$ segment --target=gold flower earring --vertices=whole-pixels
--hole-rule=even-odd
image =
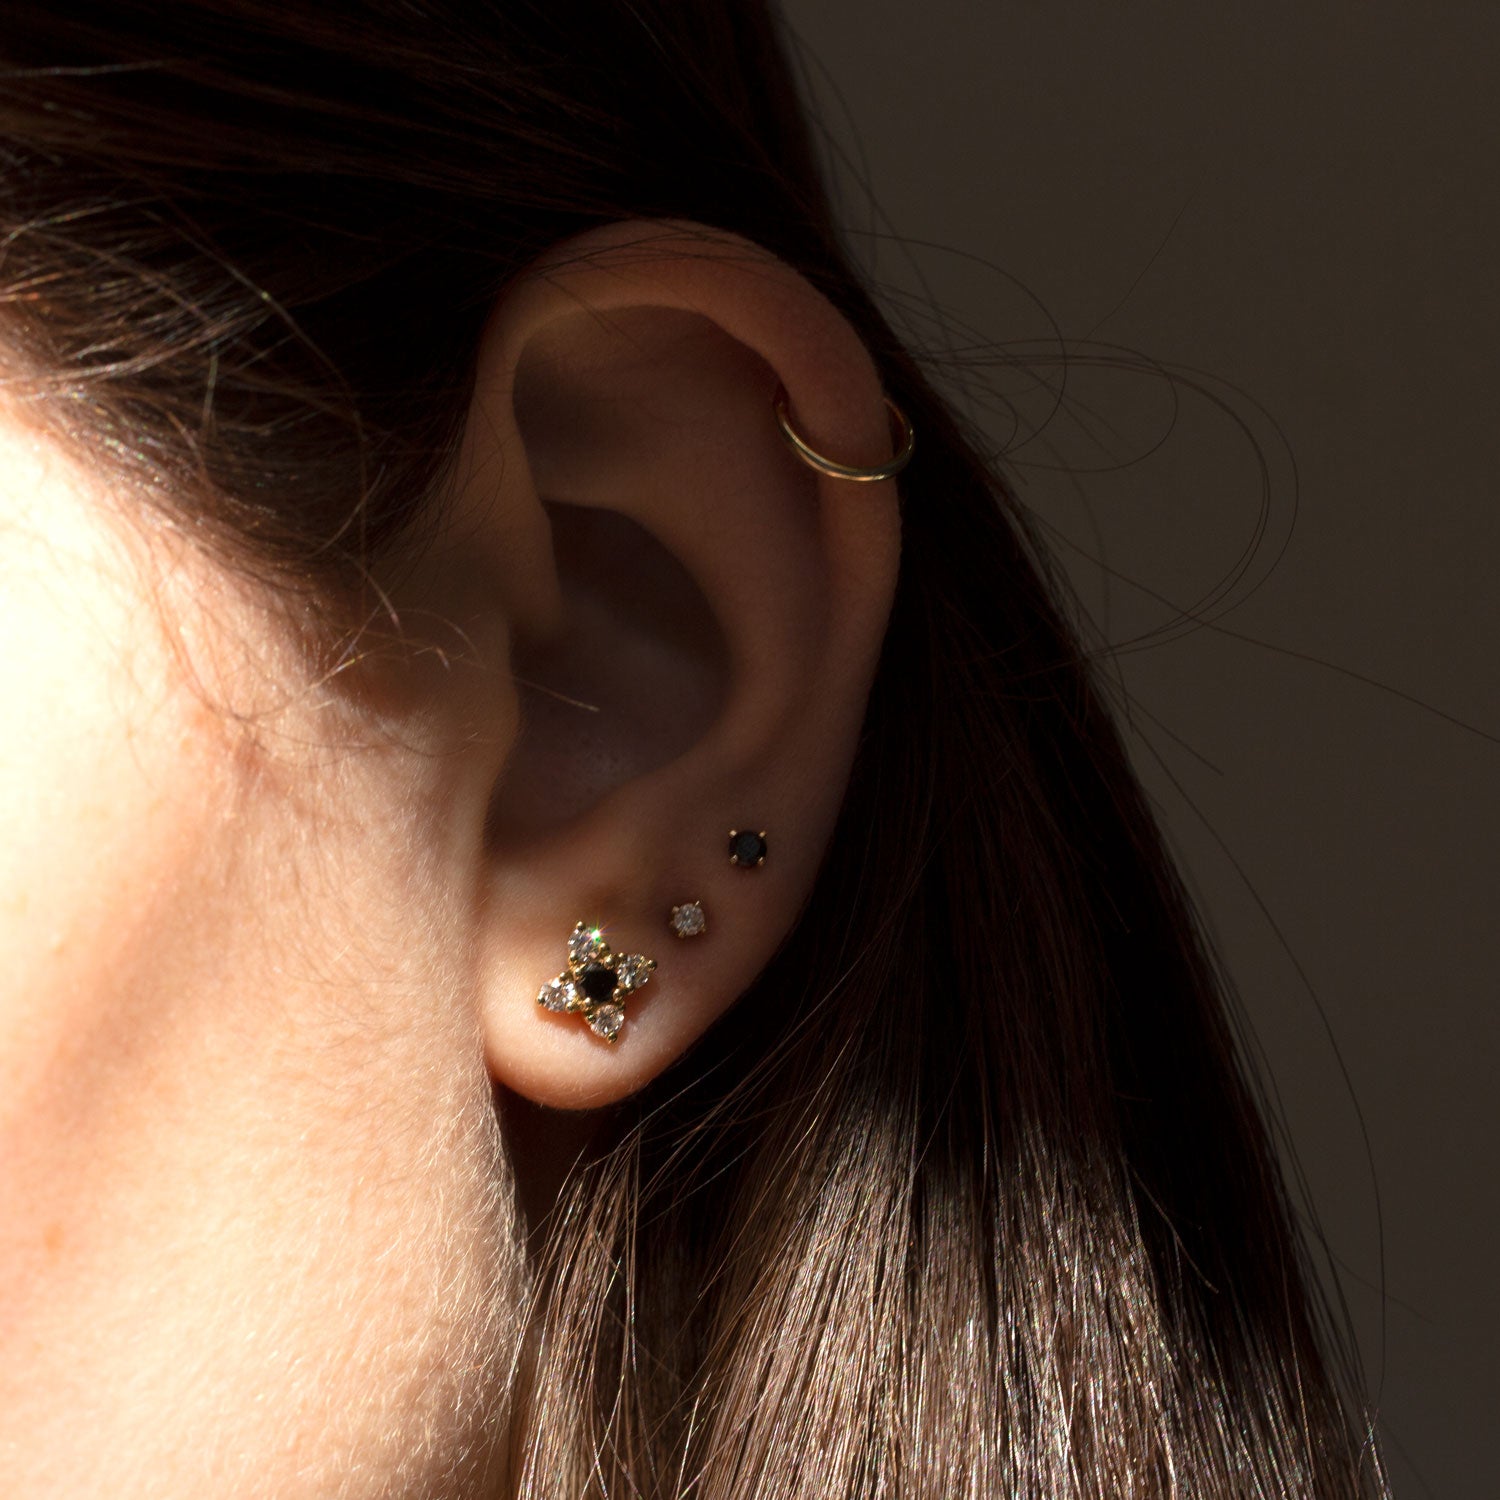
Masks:
[[[646,984],[656,967],[655,960],[640,954],[615,954],[604,939],[602,927],[579,921],[567,941],[567,969],[543,985],[537,996],[538,1005],[554,1013],[580,1013],[594,1034],[612,1045],[617,1039],[626,1019],[627,998]]]

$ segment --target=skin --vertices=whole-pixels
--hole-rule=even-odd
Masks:
[[[387,568],[378,620],[336,676],[307,645],[296,603],[207,554],[12,403],[0,413],[0,932],[0,1467],[9,1497],[467,1496],[504,1486],[508,1406],[529,1288],[523,1243],[595,1117],[681,1056],[766,963],[805,899],[839,806],[894,587],[900,535],[894,488],[824,481],[790,458],[769,417],[768,391],[784,381],[810,439],[854,463],[883,459],[890,439],[872,366],[850,329],[800,278],[745,243],[719,237],[685,257],[680,226],[601,230],[503,299],[483,336],[474,406],[442,537]],[[559,970],[572,921],[599,914],[624,950],[654,953],[660,968],[614,1048],[534,1004],[538,984]],[[722,834],[748,810],[776,832],[764,879],[729,869]],[[705,900],[711,934],[669,950],[665,912],[688,895]]]
[[[453,1411],[488,1406],[508,1358],[518,1287],[508,1183],[467,975],[450,948],[461,921],[439,872],[444,809],[461,805],[462,764],[373,734],[305,678],[280,620],[207,560],[143,538],[90,482],[11,415],[0,427],[0,627],[14,644],[0,669],[6,724],[0,770],[0,947],[6,955],[0,991],[0,1460],[11,1494],[365,1494],[357,1469],[405,1478],[404,1494],[457,1493],[464,1478]]]

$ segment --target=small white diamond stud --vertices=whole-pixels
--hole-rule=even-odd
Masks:
[[[669,924],[676,935],[684,939],[701,935],[706,929],[706,917],[701,903],[695,900],[672,908]]]

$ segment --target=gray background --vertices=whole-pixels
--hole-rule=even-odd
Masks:
[[[1497,1293],[1497,835],[1500,831],[1500,695],[1496,692],[1500,319],[1495,248],[1500,238],[1500,6],[1489,4],[1264,4],[786,0],[839,173],[844,222],[900,324],[985,429],[1069,570],[1130,713],[1135,755],[1241,994],[1334,1257],[1378,1401],[1397,1495],[1495,1496]]]

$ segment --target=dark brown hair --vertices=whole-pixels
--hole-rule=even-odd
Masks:
[[[1342,1496],[1382,1490],[1361,1407],[1339,1388],[1274,1156],[1235,1049],[1219,985],[1112,724],[1020,516],[861,289],[838,244],[773,19],[756,3],[339,0],[301,8],[267,0],[9,7],[0,46],[0,279],[8,337],[49,420],[112,461],[181,524],[255,567],[337,597],[429,514],[462,419],[481,320],[500,289],[544,247],[591,224],[648,214],[695,219],[754,238],[809,276],[857,326],[922,438],[903,485],[904,549],[898,596],[844,812],[809,907],[764,975],[701,1047],[628,1107],[538,1232],[535,1338],[514,1413],[521,1493],[667,1497]]]

